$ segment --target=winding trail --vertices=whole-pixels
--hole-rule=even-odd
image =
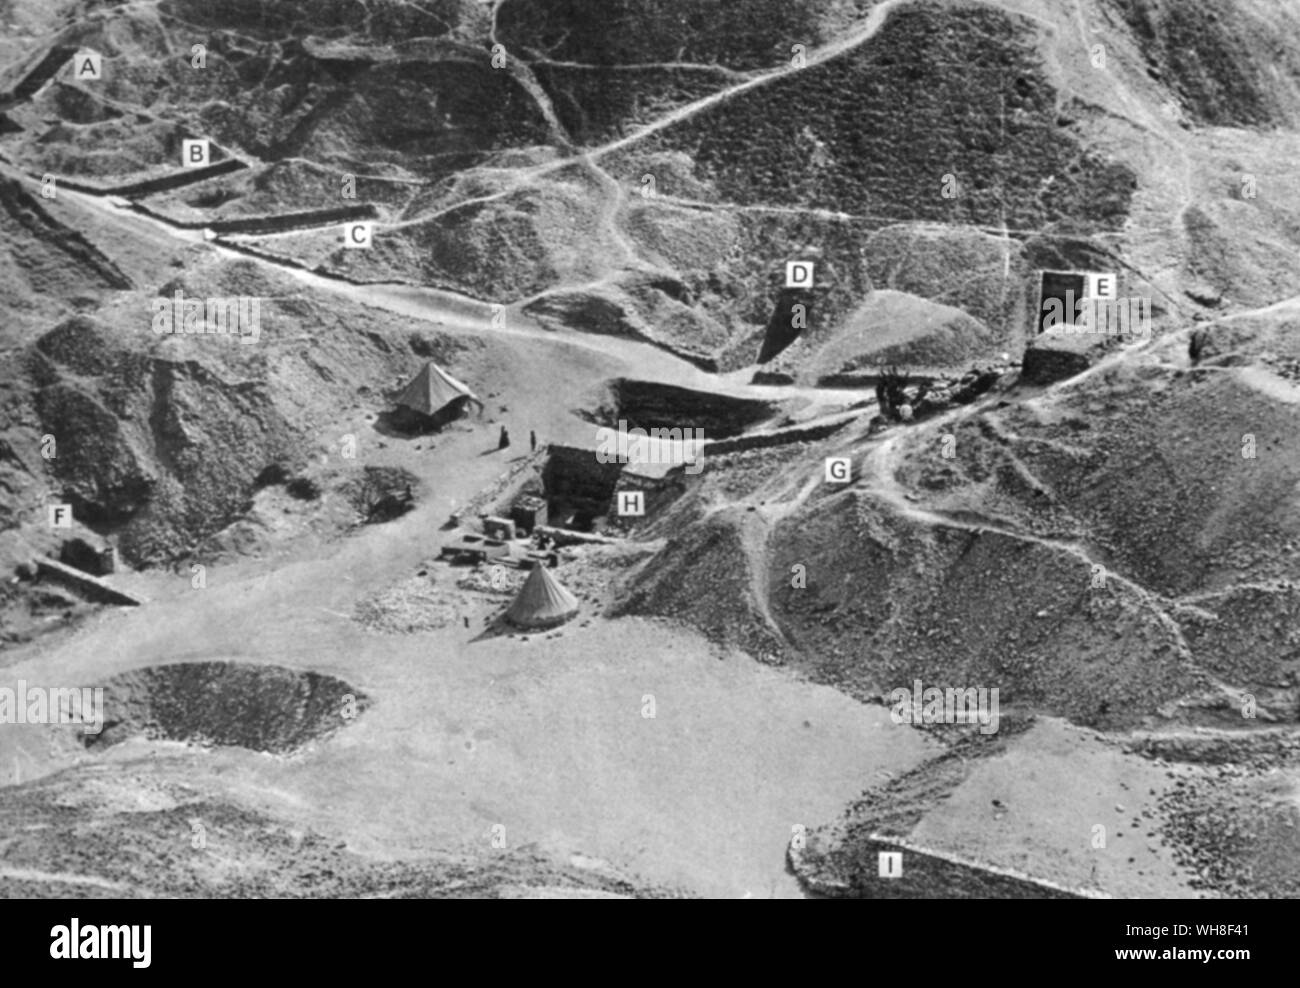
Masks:
[[[831,42],[808,53],[804,66],[796,67],[792,64],[758,75],[667,113],[657,121],[643,126],[629,135],[587,152],[587,157],[602,157],[620,150],[751,90],[768,84],[827,61],[863,45],[879,32],[894,9],[909,0],[886,0],[873,10],[858,28]]]
[[[896,7],[913,0],[886,0],[873,10],[857,29],[807,54],[804,67],[788,65],[750,77],[671,111],[653,122],[641,126],[626,136],[585,151],[574,157],[565,157],[528,168],[511,171],[512,180],[505,188],[493,193],[456,203],[435,212],[385,227],[390,230],[427,223],[466,207],[485,204],[507,198],[537,179],[571,167],[577,162],[585,161],[589,163],[622,150],[668,128],[738,96],[834,58],[866,43],[878,33]]]

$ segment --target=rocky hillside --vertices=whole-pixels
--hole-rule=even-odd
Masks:
[[[93,15],[63,38],[103,50],[109,69],[101,84],[59,79],[10,115],[23,129],[8,140],[10,151],[28,170],[103,179],[173,169],[182,137],[204,134],[251,169],[154,198],[154,206],[181,219],[338,207],[346,174],[355,176],[357,201],[375,204],[383,218],[377,251],[342,251],[333,233],[275,237],[265,248],[360,279],[403,277],[501,303],[523,302],[562,325],[645,338],[727,371],[767,360],[763,339],[778,330],[811,341],[787,366],[860,329],[855,313],[884,287],[958,309],[984,325],[973,361],[1023,349],[1037,304],[1035,272],[1045,266],[1118,271],[1126,293],[1151,296],[1158,324],[1174,326],[1199,305],[1263,304],[1297,292],[1294,176],[1278,164],[1293,157],[1299,100],[1289,46],[1300,20],[1279,0],[1234,0],[1231,16],[1202,0],[1166,7],[1143,0],[1088,0],[1078,17],[1061,7],[928,0],[693,3],[542,4],[538,2],[393,4],[312,12],[294,0],[265,5],[164,3]],[[816,289],[793,298],[783,285],[786,260],[817,259]],[[889,353],[921,366],[935,355],[924,346]],[[191,45],[205,45],[204,67],[192,66]]]
[[[643,884],[613,873],[556,862],[530,848],[503,850],[492,863],[450,854],[416,860],[380,862],[298,824],[246,804],[239,794],[191,782],[178,774],[159,776],[155,767],[90,764],[7,793],[0,813],[22,837],[9,843],[0,873],[0,894],[13,898],[72,896],[79,898],[505,898],[562,897],[645,898],[674,897],[680,893]],[[124,778],[132,785],[133,803],[124,801],[118,790]]]
[[[258,297],[263,332],[280,342],[245,347],[229,337],[154,334],[153,298],[134,292],[93,316],[74,316],[61,321],[19,352],[17,384],[5,413],[6,475],[11,496],[2,506],[7,527],[33,520],[48,500],[69,503],[78,521],[116,540],[125,560],[134,565],[158,564],[187,556],[206,538],[242,516],[266,476],[289,477],[322,453],[321,437],[328,419],[368,394],[380,395],[430,355],[452,364],[466,344],[412,331],[380,336],[385,320],[348,305],[325,306],[307,298],[288,280],[277,281],[245,260],[196,268],[160,286],[157,297],[170,301],[178,289],[187,298]],[[54,438],[53,456],[41,455],[43,436]]]
[[[1187,332],[1111,358],[1084,377],[1046,393],[1024,386],[877,438],[853,429],[768,469],[750,465],[748,510],[726,505],[717,479],[693,492],[657,524],[672,535],[660,558],[644,566],[625,590],[628,610],[682,616],[737,642],[754,641],[753,614],[788,661],[867,700],[919,679],[937,686],[998,685],[1005,705],[1111,729],[1174,720],[1242,726],[1243,697],[1249,696],[1265,721],[1300,720],[1296,549],[1300,544],[1300,520],[1292,504],[1300,458],[1294,439],[1299,381],[1293,369],[1296,307],[1205,325],[1192,361]],[[822,461],[829,456],[853,456],[858,469],[849,485],[821,483]],[[718,612],[702,618],[695,602],[715,592],[720,571],[741,584]]]
[[[1192,737],[1152,734],[1127,745],[1050,719],[1004,722],[995,737],[975,733],[949,738],[949,749],[920,768],[872,788],[837,820],[809,834],[803,847],[790,849],[790,861],[809,891],[826,896],[864,898],[1055,898],[1062,894],[1181,898],[1206,897],[1293,898],[1299,885],[1296,857],[1299,814],[1288,793],[1297,775],[1296,741],[1284,733],[1205,732]],[[880,878],[879,851],[903,848],[902,880]]]

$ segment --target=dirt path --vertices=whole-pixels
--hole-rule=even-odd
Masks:
[[[872,10],[861,26],[830,43],[807,53],[805,67],[796,67],[792,64],[753,77],[725,88],[715,93],[672,111],[652,123],[643,126],[631,134],[586,152],[588,157],[599,158],[616,152],[744,93],[834,58],[867,42],[877,34],[895,8],[908,0],[886,0]]]
[[[569,167],[581,160],[593,163],[603,157],[621,150],[737,96],[833,58],[865,43],[877,34],[894,8],[910,0],[886,0],[873,10],[859,28],[828,44],[807,53],[805,66],[797,69],[793,64],[749,77],[676,109],[623,137],[586,151],[575,157],[568,157],[516,171],[514,181],[499,191],[459,202],[435,212],[385,227],[391,229],[423,224],[472,205],[480,205],[501,200],[514,194],[531,182]]]
[[[766,516],[756,511],[744,513],[741,517],[741,540],[750,573],[750,592],[754,605],[768,630],[784,648],[793,650],[791,645],[770,607],[771,592],[770,579],[770,544],[772,529]]]

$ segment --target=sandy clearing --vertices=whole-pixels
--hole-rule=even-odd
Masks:
[[[405,637],[374,634],[345,618],[360,597],[408,576],[447,536],[438,528],[454,500],[467,497],[507,468],[507,456],[480,455],[494,425],[441,436],[436,449],[407,457],[395,443],[391,453],[410,462],[434,489],[431,498],[408,516],[337,542],[305,548],[298,559],[273,565],[256,559],[208,567],[206,590],[190,590],[189,574],[141,573],[155,602],[139,610],[104,611],[62,641],[24,647],[5,677],[57,683],[98,683],[115,673],[155,663],[221,659],[271,663],[339,676],[371,696],[375,706],[332,739],[287,760],[233,749],[196,753],[172,744],[131,744],[98,757],[120,764],[123,787],[170,780],[235,796],[239,801],[347,841],[354,849],[383,858],[425,856],[447,851],[492,855],[490,826],[503,824],[509,848],[533,843],[563,859],[581,852],[653,881],[717,896],[796,897],[801,892],[783,862],[793,825],[814,827],[833,818],[884,772],[905,772],[934,749],[924,735],[894,729],[886,713],[738,654],[724,660],[694,632],[634,619],[567,626],[559,638],[472,640],[499,604],[485,602],[470,614],[472,625]],[[517,414],[554,422],[573,398],[540,381],[507,398]],[[27,780],[59,767],[58,758],[22,769]],[[655,695],[656,718],[640,716],[646,694]],[[451,586],[451,570],[436,568],[439,586]]]
[[[241,659],[329,669],[368,692],[375,706],[333,738],[289,759],[230,749],[199,752],[172,745],[131,745],[104,757],[120,762],[124,778],[174,777],[200,789],[216,788],[282,818],[346,840],[354,850],[388,859],[449,851],[490,856],[493,825],[502,824],[508,848],[534,844],[562,859],[581,852],[652,881],[721,897],[797,897],[802,893],[783,865],[785,847],[795,823],[811,828],[832,818],[884,772],[903,772],[935,750],[922,733],[896,729],[884,708],[863,706],[831,689],[807,683],[738,655],[721,660],[699,636],[658,623],[631,619],[566,630],[559,638],[494,639],[465,646],[453,632],[397,637],[357,633],[349,627],[329,651],[324,632],[251,644]],[[124,655],[109,663],[91,660],[82,671],[140,664]],[[653,719],[641,714],[650,695],[656,705]]]

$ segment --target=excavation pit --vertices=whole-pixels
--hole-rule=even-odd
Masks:
[[[342,680],[324,674],[275,666],[232,662],[197,662],[152,666],[120,674],[104,682],[104,719],[102,732],[84,737],[86,748],[99,751],[135,737],[209,745],[235,746],[273,754],[288,754],[313,741],[323,739],[349,723],[367,707],[369,698]]]
[[[599,427],[618,429],[622,422],[627,429],[692,430],[710,440],[734,437],[778,414],[778,406],[766,401],[717,394],[651,382],[619,378],[609,382],[597,399],[594,408],[578,411],[581,417]]]

